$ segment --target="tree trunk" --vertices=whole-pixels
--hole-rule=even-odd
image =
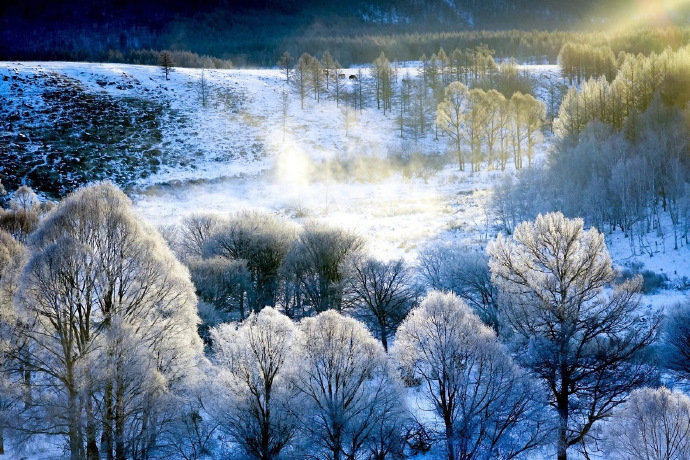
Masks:
[[[445,420],[445,426],[446,444],[447,450],[448,460],[455,460],[455,448],[453,440],[453,432],[452,425],[449,420]]]
[[[108,382],[106,386],[104,396],[105,416],[103,421],[103,425],[101,439],[101,452],[105,454],[107,460],[113,460],[113,434],[112,421],[114,417],[113,411],[112,388],[112,383]]]
[[[568,403],[568,390],[569,380],[566,375],[564,368],[566,366],[562,365],[561,368],[561,385],[560,392],[556,395],[557,401],[557,409],[559,417],[558,443],[557,458],[559,460],[567,460],[567,455],[568,441],[567,434],[569,410]]]
[[[70,460],[80,460],[83,458],[81,441],[80,437],[79,416],[77,397],[76,391],[69,390],[69,426],[68,430],[70,454]]]
[[[116,392],[115,411],[115,456],[116,460],[126,460],[125,437],[124,431],[125,427],[124,403],[123,402],[124,396],[121,383],[120,383]]]
[[[87,396],[85,405],[86,407],[87,418],[86,435],[86,452],[87,460],[99,460],[99,452],[96,440],[96,429],[95,424],[96,424],[93,412],[93,403],[91,400],[90,396]]]

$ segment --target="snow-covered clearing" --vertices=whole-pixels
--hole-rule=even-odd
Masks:
[[[277,70],[205,70],[202,75],[209,89],[206,106],[201,99],[202,70],[175,68],[167,82],[160,68],[147,66],[77,63],[28,63],[0,62],[0,96],[6,104],[5,113],[20,116],[0,133],[10,146],[19,145],[20,130],[51,121],[43,109],[49,79],[78,88],[79,93],[114,101],[143,101],[156,118],[155,135],[146,138],[146,151],[137,150],[124,140],[120,155],[110,159],[105,167],[85,170],[91,180],[101,179],[119,168],[119,176],[142,216],[157,226],[177,223],[188,214],[199,212],[231,213],[242,209],[265,209],[300,222],[317,221],[354,230],[369,240],[369,249],[381,258],[403,257],[413,260],[419,247],[434,239],[455,240],[470,245],[482,245],[495,234],[494,221],[486,206],[494,185],[512,171],[459,172],[455,162],[441,157],[447,150],[447,138],[436,138],[432,127],[417,139],[407,131],[401,139],[396,102],[389,114],[377,109],[367,72],[363,84],[365,109],[356,111],[334,101],[333,81],[318,103],[308,91],[302,110],[296,86],[286,85],[284,75]],[[690,274],[687,248],[673,250],[672,236],[667,231],[665,245],[655,242],[659,249],[653,257],[630,254],[629,245],[621,234],[608,235],[612,253],[619,265],[643,262],[645,269],[667,273],[672,282]],[[549,82],[560,78],[558,66],[530,65],[520,67],[536,77],[535,95],[546,102]],[[358,81],[348,78],[359,69],[344,69],[341,91],[351,100],[359,89]],[[676,291],[664,291],[648,299],[651,304],[659,305],[674,302],[684,295]],[[43,155],[35,167],[54,168],[67,160]],[[399,77],[416,73],[417,63],[408,63],[399,69]],[[24,150],[38,153],[41,148],[30,143]],[[548,149],[548,137],[538,156],[543,159]],[[132,112],[134,129],[140,122]],[[131,104],[121,110],[139,110]],[[128,159],[127,170],[119,166]],[[96,135],[104,126],[95,126]]]

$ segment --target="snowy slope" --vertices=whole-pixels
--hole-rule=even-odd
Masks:
[[[395,105],[392,113],[377,111],[366,71],[363,86],[368,105],[360,112],[337,105],[332,96],[322,94],[320,103],[307,93],[302,110],[296,86],[287,84],[279,70],[207,70],[202,74],[209,89],[206,106],[202,105],[201,88],[202,70],[175,68],[167,82],[158,67],[109,64],[69,63],[0,63],[0,115],[19,114],[19,120],[0,125],[0,135],[9,140],[8,145],[36,153],[38,168],[54,168],[54,158],[41,153],[42,146],[20,141],[21,133],[51,121],[52,112],[43,113],[51,100],[43,96],[56,85],[69,85],[76,97],[83,95],[123,111],[132,110],[134,133],[138,127],[137,110],[155,117],[146,152],[134,149],[139,138],[116,145],[114,158],[98,159],[85,177],[90,180],[114,177],[131,195],[140,213],[156,225],[176,223],[192,212],[227,213],[250,208],[269,210],[301,222],[313,220],[348,228],[366,237],[371,251],[383,258],[404,257],[413,260],[419,247],[429,240],[441,239],[481,245],[495,235],[493,216],[485,209],[495,183],[514,171],[459,172],[452,158],[438,165],[422,163],[403,169],[393,160],[417,154],[427,158],[438,157],[447,151],[447,139],[435,137],[432,129],[416,140],[408,133],[401,139]],[[666,271],[673,280],[690,275],[687,247],[674,252],[672,243],[660,244],[654,257],[631,255],[623,235],[608,236],[614,258],[620,266],[642,262],[650,271]],[[537,77],[536,96],[546,102],[548,82],[560,79],[558,66],[529,65],[520,67]],[[676,302],[682,294],[666,291],[648,300],[655,305]],[[347,77],[342,89],[350,99],[359,86]],[[416,74],[419,64],[403,63],[398,75]],[[285,133],[283,129],[283,92],[287,95]],[[540,148],[539,157],[543,159],[548,148],[548,142]],[[343,69],[346,76],[357,74],[357,69]]]

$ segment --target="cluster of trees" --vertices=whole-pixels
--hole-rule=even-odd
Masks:
[[[579,90],[571,88],[563,100],[557,121],[554,125],[554,131],[561,139],[576,140],[587,125],[594,120],[610,125],[617,130],[622,130],[623,122],[632,114],[640,114],[646,111],[657,93],[665,105],[684,108],[690,98],[690,84],[685,76],[690,68],[690,47],[685,47],[675,51],[668,49],[659,54],[654,53],[648,56],[624,55],[614,79],[610,82],[605,78],[592,78],[585,82]]]
[[[521,169],[524,155],[526,156],[531,167],[535,146],[541,138],[541,130],[546,114],[546,105],[532,96],[516,92],[508,99],[501,93],[495,90],[484,91],[480,88],[468,89],[462,82],[453,82],[445,88],[445,96],[438,106],[436,113],[436,123],[450,138],[460,166],[460,171],[464,170],[467,146],[469,149],[469,158],[473,171],[479,171],[483,163],[487,164],[488,169],[499,167],[504,170],[512,152],[515,168]]]
[[[362,104],[362,90],[361,86],[362,74],[360,70],[356,77],[350,78],[341,72],[341,64],[333,58],[328,51],[324,52],[321,59],[304,52],[295,62],[292,56],[286,50],[278,62],[279,68],[285,73],[286,81],[292,80],[298,91],[300,98],[301,108],[304,109],[304,100],[311,90],[316,101],[320,101],[323,93],[331,93],[338,106],[342,100],[346,100],[356,109],[358,100],[360,108]],[[346,77],[359,83],[358,90],[350,88],[349,93],[344,93]]]
[[[418,297],[420,291],[413,281],[411,268],[402,259],[386,262],[365,255],[363,240],[353,233],[309,223],[305,228],[297,227],[274,215],[255,212],[241,212],[227,218],[204,215],[194,215],[186,218],[178,232],[170,237],[181,259],[188,265],[200,299],[207,304],[202,309],[202,314],[209,324],[230,320],[245,319],[250,312],[256,313],[266,306],[275,307],[279,305],[289,318],[298,319],[328,310],[345,311],[366,322],[386,350],[388,345],[388,340]]]
[[[610,81],[615,77],[617,68],[616,56],[609,46],[593,46],[585,43],[579,44],[575,44],[568,42],[561,49],[558,56],[558,62],[561,66],[563,74],[569,80],[570,86],[576,81],[578,85],[583,81],[593,77],[605,76]]]
[[[511,238],[498,237],[482,254],[437,245],[422,252],[417,271],[399,261],[381,262],[366,256],[359,238],[346,232],[314,226],[293,228],[272,215],[244,212],[225,219],[194,215],[169,237],[185,268],[158,233],[137,219],[126,196],[110,184],[99,184],[74,192],[38,220],[35,228],[23,242],[0,230],[0,439],[21,444],[42,435],[63,440],[71,458],[205,458],[223,451],[259,459],[308,455],[331,459],[400,458],[430,449],[447,459],[526,458],[541,449],[565,459],[572,449],[588,454],[602,446],[620,456],[651,448],[686,453],[688,442],[688,398],[677,392],[639,388],[655,383],[660,364],[680,382],[690,380],[686,346],[690,332],[690,305],[678,307],[663,325],[658,316],[639,318],[639,278],[618,283],[602,234],[560,214],[549,214],[519,225]],[[38,214],[39,202],[25,190],[8,200],[13,210],[27,207]],[[415,406],[429,413],[418,419]]]
[[[569,215],[583,216],[590,223],[600,228],[621,229],[629,238],[631,251],[652,254],[666,247],[652,245],[646,236],[652,232],[664,238],[670,227],[673,234],[673,248],[688,244],[688,229],[690,225],[690,183],[687,104],[690,98],[686,75],[690,68],[690,56],[688,48],[645,56],[626,55],[613,82],[603,77],[589,79],[577,90],[572,88],[564,98],[558,118],[554,123],[556,147],[551,155],[548,169],[523,174],[516,182],[509,182],[498,188],[494,202],[502,226],[509,231],[522,220],[532,218],[540,212],[558,209]]]
[[[296,62],[287,51],[277,63],[288,81],[292,79],[299,94],[302,109],[306,97],[310,92],[317,102],[323,97],[335,98],[337,104],[346,103],[346,133],[348,121],[349,109],[362,109],[364,103],[363,94],[370,97],[377,109],[385,113],[393,111],[393,104],[397,104],[400,137],[411,134],[416,139],[433,131],[437,140],[440,134],[449,136],[462,171],[468,158],[474,171],[479,171],[483,162],[491,169],[498,167],[504,170],[511,155],[517,169],[521,168],[524,155],[531,166],[535,146],[541,138],[541,129],[546,117],[546,106],[528,93],[532,90],[531,80],[520,72],[513,60],[497,65],[493,58],[493,51],[484,45],[462,51],[456,48],[449,57],[442,48],[430,57],[422,55],[416,78],[408,72],[402,76],[397,63],[392,64],[383,52],[375,59],[366,75],[359,69],[356,75],[350,74],[345,82],[346,75],[341,72],[340,64],[326,51],[320,60],[304,52]]]

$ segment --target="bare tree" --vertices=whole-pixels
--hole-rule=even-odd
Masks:
[[[298,287],[299,293],[315,312],[321,312],[331,309],[342,311],[343,305],[343,290],[347,285],[350,274],[350,263],[353,257],[362,249],[363,243],[362,239],[351,233],[341,230],[309,225],[299,236],[290,251],[285,263],[284,270],[294,277]]]
[[[202,69],[202,70],[199,83],[199,92],[202,100],[202,104],[205,108],[206,106],[207,100],[209,92],[208,84],[207,83],[205,73],[205,69]]]
[[[353,266],[353,275],[350,281],[354,304],[360,308],[362,318],[370,327],[381,341],[385,351],[388,352],[388,338],[394,334],[398,326],[404,319],[416,300],[418,295],[411,273],[402,259],[387,262],[383,262],[369,258],[355,262]]]
[[[296,82],[298,86],[301,104],[301,108],[304,109],[304,100],[311,74],[313,57],[307,53],[303,53],[298,60],[295,69]]]
[[[25,248],[7,232],[0,230],[0,455],[4,454],[5,442],[6,435],[9,429],[18,427],[18,414],[21,410],[22,390],[22,374],[15,369],[16,359],[12,358],[21,349],[21,344],[18,340],[18,328],[22,326],[18,321],[16,313],[12,305],[12,300],[18,290],[18,281],[24,258]]]
[[[489,326],[497,333],[499,332],[499,305],[498,292],[492,282],[488,264],[488,256],[483,252],[457,245],[436,244],[426,248],[420,252],[418,262],[418,269],[428,289],[448,291],[455,293],[467,303],[485,324]]]
[[[664,319],[662,333],[662,344],[661,348],[664,359],[664,363],[666,368],[673,372],[683,385],[690,385],[690,303],[686,303],[669,308]]]
[[[291,73],[292,66],[294,59],[287,50],[281,56],[281,57],[277,64],[280,69],[285,74],[286,82],[289,82]]]
[[[468,88],[459,82],[453,82],[445,90],[445,97],[443,101],[438,104],[436,123],[450,138],[453,142],[455,151],[458,159],[460,171],[464,171],[464,159],[462,147],[462,141],[464,137],[464,123],[465,113],[468,109],[470,105]]]
[[[222,221],[218,216],[210,214],[193,214],[184,218],[180,229],[179,248],[179,256],[184,260],[202,257],[208,240],[214,233]]]
[[[566,459],[568,448],[575,445],[584,445],[591,428],[597,422],[609,416],[614,408],[625,400],[628,393],[649,380],[652,370],[637,358],[654,339],[658,319],[640,320],[636,312],[639,302],[640,279],[636,279],[615,286],[609,295],[605,290],[614,283],[615,276],[602,234],[595,229],[585,231],[582,219],[567,219],[560,213],[539,215],[535,222],[524,222],[517,226],[511,239],[500,237],[488,246],[492,279],[505,295],[502,312],[522,362],[545,381],[549,388],[551,405],[557,410],[559,418],[558,441],[558,459]]]
[[[174,64],[171,53],[167,51],[162,51],[159,56],[159,63],[164,73],[166,80],[169,80],[169,74],[172,70]]]
[[[276,306],[280,277],[280,268],[290,248],[295,237],[295,232],[292,226],[274,215],[257,212],[240,212],[218,226],[206,245],[205,253],[206,257],[219,256],[224,257],[230,260],[245,261],[250,275],[251,288],[248,292],[248,302],[251,310],[257,312],[265,306]]]

